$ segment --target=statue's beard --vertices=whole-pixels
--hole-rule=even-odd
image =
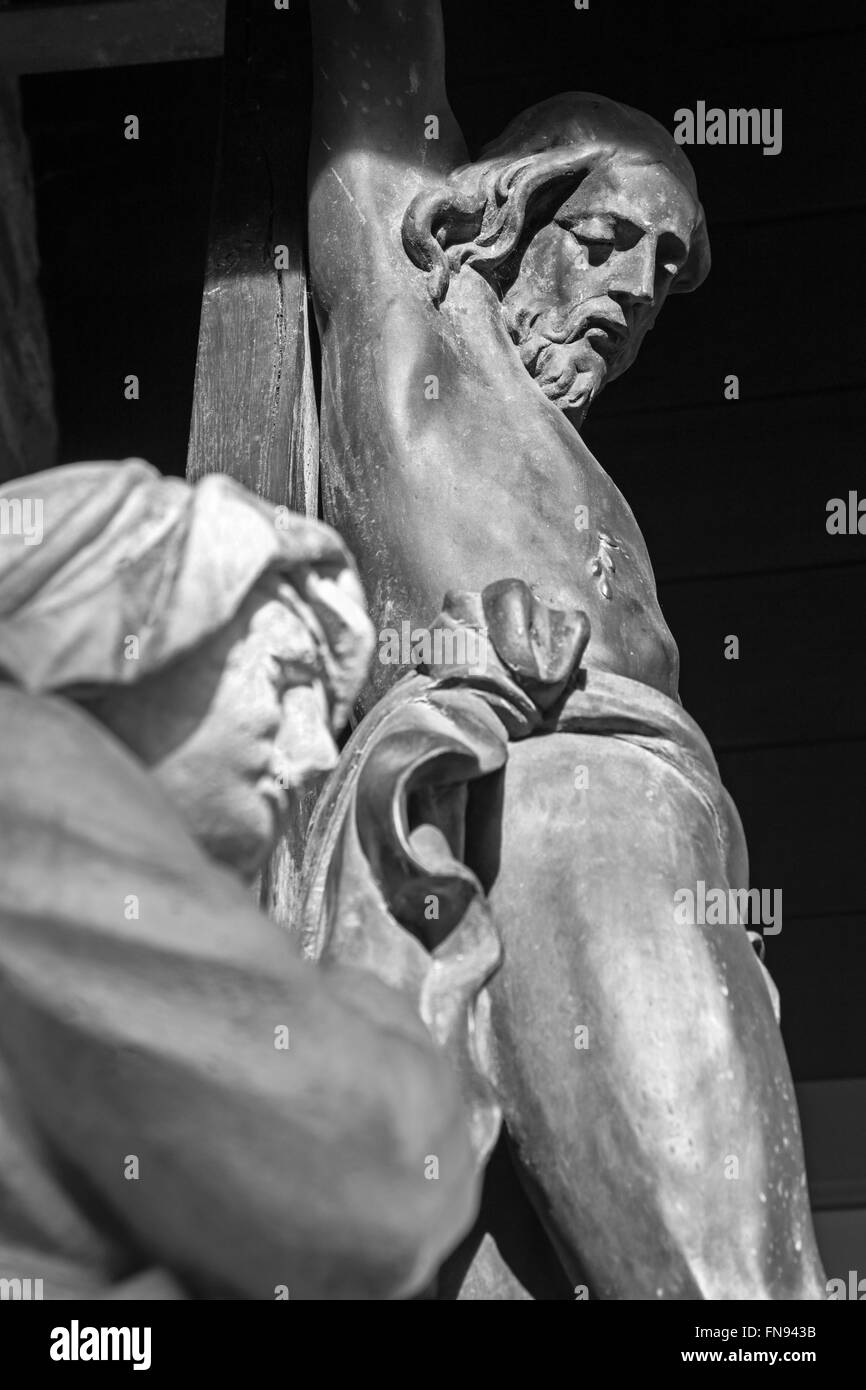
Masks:
[[[614,345],[597,325],[599,314],[597,301],[574,307],[567,316],[552,310],[542,314],[527,307],[509,305],[507,298],[503,306],[507,327],[518,349],[523,365],[547,397],[578,426],[605,385],[612,366],[618,361],[622,343]]]
[[[547,397],[561,410],[582,420],[592,402],[603,388],[607,372],[606,364],[584,338],[565,344],[553,342],[540,333],[533,333],[519,347],[520,355],[525,367]]]

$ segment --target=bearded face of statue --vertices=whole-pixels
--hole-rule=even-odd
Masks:
[[[525,366],[547,396],[578,426],[604,385],[629,367],[688,257],[691,236],[699,216],[698,204],[685,187],[664,165],[629,163],[625,157],[608,161],[591,172],[532,237],[522,257],[518,275],[502,297],[506,324]]]

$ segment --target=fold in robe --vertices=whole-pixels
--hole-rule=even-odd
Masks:
[[[282,1285],[290,1298],[392,1297],[418,1286],[472,1218],[472,1161],[454,1086],[411,1004],[369,976],[341,966],[325,972],[302,961],[289,938],[255,910],[241,884],[203,855],[155,781],[119,743],[79,708],[58,697],[35,696],[0,682],[0,1266],[0,1278],[42,1278],[44,1298],[123,1296],[125,1286],[188,1294],[273,1299]],[[425,1180],[425,1157],[439,1155],[440,1182]]]

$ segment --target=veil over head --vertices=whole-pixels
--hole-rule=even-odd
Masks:
[[[227,626],[254,587],[271,576],[280,582],[279,594],[314,633],[334,707],[334,722],[341,720],[364,678],[374,639],[362,592],[351,557],[337,534],[325,525],[259,499],[226,475],[207,475],[194,486],[162,474],[141,459],[80,463],[25,476],[0,488],[0,502],[8,516],[17,503],[40,515],[39,537],[0,534],[0,677],[36,692],[128,685],[157,671]],[[137,637],[137,659],[127,659],[127,637]]]

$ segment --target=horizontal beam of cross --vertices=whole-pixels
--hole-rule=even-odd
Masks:
[[[0,74],[34,74],[218,57],[223,53],[225,10],[225,0],[87,0],[83,4],[60,0],[56,3],[4,4],[0,1]]]

